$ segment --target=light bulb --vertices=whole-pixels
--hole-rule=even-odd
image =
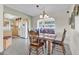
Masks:
[[[48,18],[49,16],[46,14],[45,13],[44,18]]]
[[[40,18],[43,18],[42,14],[41,16],[40,14]]]

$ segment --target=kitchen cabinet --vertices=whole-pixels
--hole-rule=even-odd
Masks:
[[[4,32],[3,35],[4,33],[3,40],[4,49],[6,49],[11,46],[12,42],[12,39],[11,32]]]
[[[4,26],[3,27],[3,45],[4,49],[6,49],[11,46],[12,42],[12,35],[10,23],[8,19],[6,17],[3,21]]]

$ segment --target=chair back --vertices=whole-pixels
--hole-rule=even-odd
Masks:
[[[38,34],[39,33],[32,31],[29,32],[30,41],[31,43],[35,41],[39,41],[37,39]]]
[[[64,40],[66,35],[66,29],[64,29],[63,35],[62,38],[62,42],[61,40],[62,44]]]

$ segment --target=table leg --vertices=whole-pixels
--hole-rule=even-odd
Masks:
[[[55,46],[52,42],[52,52],[53,54],[53,50]]]
[[[44,40],[45,44],[45,50],[46,48],[46,44],[47,46],[46,41],[47,40]]]
[[[48,55],[50,55],[51,49],[51,43],[52,42],[48,41]]]

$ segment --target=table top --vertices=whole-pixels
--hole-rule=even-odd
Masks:
[[[40,36],[36,35],[29,35],[32,36],[39,38],[37,39],[47,40],[51,40],[51,41],[56,39],[56,35],[55,34],[52,38],[50,37],[42,36],[38,35]]]

